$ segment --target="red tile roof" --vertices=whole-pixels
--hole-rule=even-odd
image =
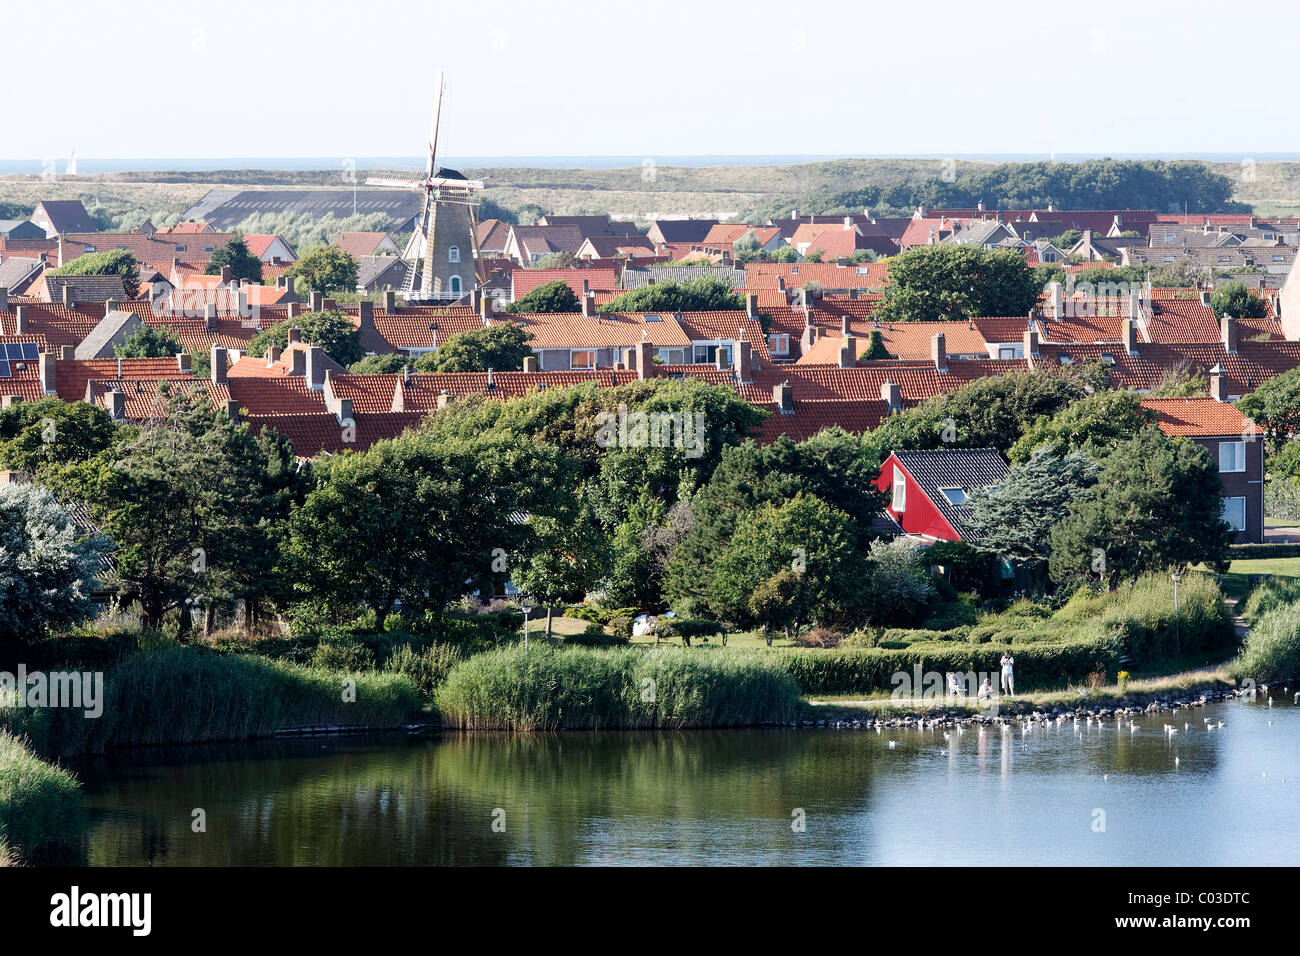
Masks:
[[[1166,435],[1196,437],[1255,435],[1255,425],[1234,406],[1208,397],[1158,398],[1143,398],[1141,405],[1156,412],[1158,426]]]

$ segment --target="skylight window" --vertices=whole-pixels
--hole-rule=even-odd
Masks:
[[[955,505],[962,505],[968,501],[968,497],[964,489],[959,487],[951,487],[947,488],[941,488],[940,491],[950,504]]]

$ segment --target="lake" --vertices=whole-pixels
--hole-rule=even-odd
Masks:
[[[394,735],[301,739],[131,751],[72,766],[86,785],[89,819],[83,859],[91,865],[587,865],[620,864],[1148,865],[1295,864],[1300,857],[1300,710],[1275,687],[1275,706],[1241,701],[1138,717],[1136,731],[1111,721],[985,731],[927,730],[777,730],[539,735]],[[206,815],[206,833],[191,829],[196,808]]]

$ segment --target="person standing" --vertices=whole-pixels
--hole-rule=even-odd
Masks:
[[[1003,655],[1000,660],[1001,668],[1001,683],[1003,691],[1007,696],[1014,696],[1014,677],[1013,673],[1014,659],[1009,648]]]

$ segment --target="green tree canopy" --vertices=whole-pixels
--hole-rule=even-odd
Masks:
[[[285,275],[302,280],[309,290],[327,293],[337,290],[347,292],[355,291],[358,283],[358,263],[348,252],[333,245],[322,245],[307,251],[285,270]]]
[[[1267,305],[1259,294],[1238,280],[1220,285],[1211,295],[1210,304],[1216,317],[1232,316],[1236,318],[1264,318],[1268,312]]]
[[[547,313],[568,313],[580,311],[581,304],[570,286],[562,280],[555,280],[532,289],[522,297],[507,306],[507,312],[514,314]]]
[[[522,367],[524,358],[533,354],[527,343],[533,337],[528,330],[516,322],[503,322],[472,329],[452,335],[434,351],[424,354],[416,361],[414,367],[420,372],[460,372],[485,371],[490,368],[499,371],[519,371]]]
[[[0,412],[0,468],[20,471],[42,480],[63,467],[87,461],[109,448],[115,439],[117,426],[101,406],[84,402],[65,402],[56,397],[46,397],[34,402],[22,402]]]
[[[301,330],[301,341],[320,347],[332,359],[342,365],[349,366],[363,358],[359,331],[349,315],[339,310],[328,311],[303,313],[294,318],[283,320],[255,335],[249,343],[248,354],[255,357],[262,357],[273,347],[283,349],[288,346],[288,330],[294,326]]]
[[[114,354],[119,357],[142,358],[158,358],[171,357],[184,351],[183,346],[166,327],[141,324],[137,330],[127,337],[122,344],[114,346]]]
[[[680,283],[671,281],[658,282],[637,287],[607,302],[598,308],[602,312],[672,312],[738,310],[744,308],[743,298],[732,290],[727,283],[714,276],[699,276]]]
[[[260,259],[249,251],[241,235],[236,235],[223,246],[214,252],[205,268],[205,273],[209,275],[220,275],[223,267],[229,267],[234,278],[261,284],[263,278],[262,263]]]
[[[87,253],[53,270],[48,274],[56,276],[113,275],[120,276],[127,297],[134,299],[139,293],[139,273],[137,261],[129,250],[115,249],[102,252]]]
[[[1046,562],[1051,556],[1050,534],[1052,529],[1065,515],[1072,504],[1090,493],[1101,467],[1082,451],[1070,450],[1060,458],[1046,445],[1037,450],[1026,460],[1013,465],[1007,477],[991,490],[977,489],[970,494],[971,510],[968,525],[975,534],[975,547],[986,553],[1027,562]]]
[[[401,372],[404,368],[415,364],[409,357],[403,354],[384,354],[382,355],[369,355],[348,366],[349,371],[356,374],[391,374]]]
[[[1262,383],[1252,392],[1241,399],[1238,403],[1239,410],[1255,422],[1270,442],[1271,450],[1278,451],[1300,427],[1300,368],[1289,370]]]
[[[912,247],[891,259],[888,285],[875,315],[883,322],[952,320],[983,316],[1024,316],[1037,305],[1040,290],[1034,274],[1019,251],[1010,249],[989,250],[972,244],[941,244]]]
[[[1136,579],[1141,573],[1202,563],[1224,568],[1232,533],[1222,518],[1222,487],[1215,462],[1204,447],[1184,439],[1166,438],[1155,425],[1147,425],[1132,437],[1114,446],[1103,462],[1091,495],[1075,500],[1065,515],[1051,530],[1050,572],[1057,581],[1073,574],[1094,575],[1112,585],[1121,578]]]
[[[1037,451],[1045,449],[1058,458],[1074,450],[1085,449],[1097,457],[1118,442],[1132,436],[1143,426],[1156,421],[1155,411],[1141,407],[1141,398],[1131,391],[1105,390],[1089,395],[1071,403],[1052,416],[1040,416],[1009,450],[1008,456],[1013,465],[1027,462]]]

